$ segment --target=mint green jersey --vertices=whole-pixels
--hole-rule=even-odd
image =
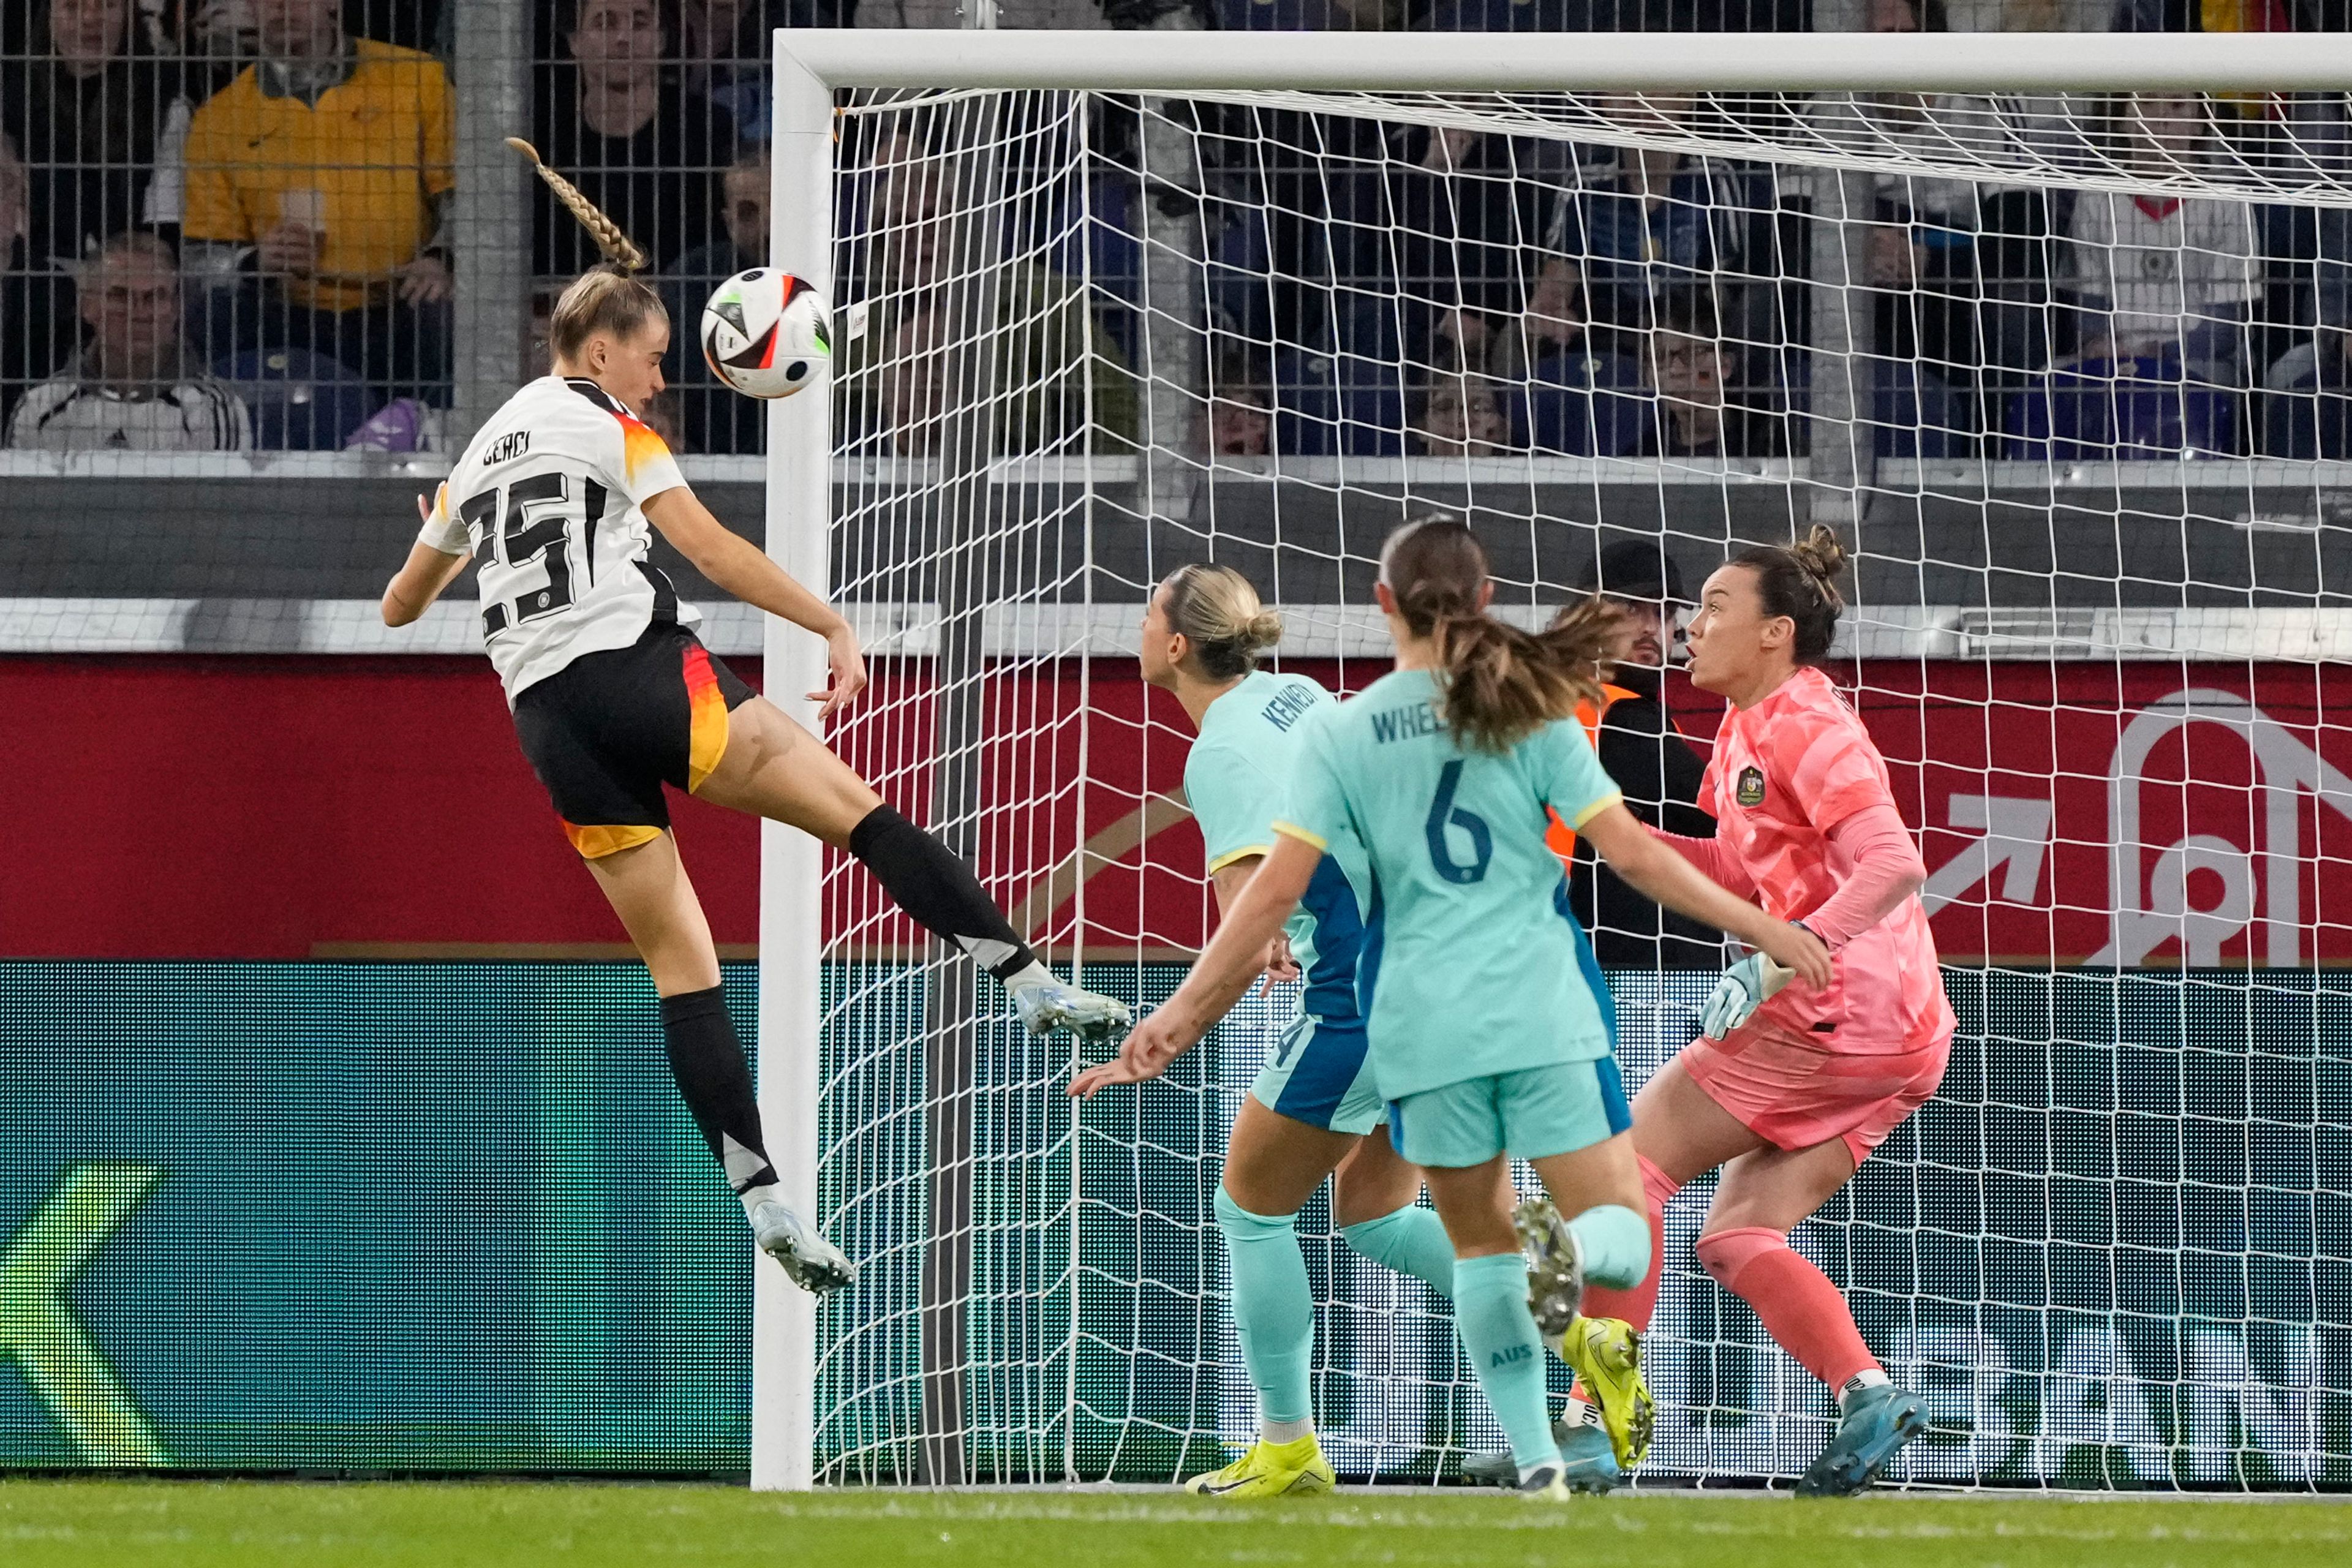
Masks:
[[[1185,769],[1185,795],[1203,837],[1211,874],[1242,858],[1270,853],[1304,730],[1311,715],[1334,705],[1329,692],[1306,677],[1256,670],[1213,702],[1204,714]],[[1370,878],[1362,850],[1351,844],[1327,857],[1286,930],[1305,985],[1303,1010],[1318,1019],[1339,1020],[1358,1017],[1356,970]]]
[[[1360,965],[1359,994],[1368,997],[1370,1065],[1389,1101],[1465,1080],[1611,1055],[1612,1026],[1607,990],[1570,908],[1564,868],[1547,845],[1548,806],[1577,828],[1621,798],[1576,720],[1557,721],[1501,754],[1459,747],[1436,714],[1432,675],[1420,670],[1391,673],[1356,697],[1314,713],[1306,723],[1279,829],[1336,855],[1363,853],[1372,868],[1372,909]]]

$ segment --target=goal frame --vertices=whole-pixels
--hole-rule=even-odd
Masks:
[[[1055,89],[1162,93],[1236,90],[2016,93],[2132,90],[2352,91],[2352,34],[1412,34],[788,29],[776,32],[771,249],[828,297],[833,287],[835,91],[847,89]],[[814,838],[773,822],[761,828],[758,1093],[770,1146],[788,1199],[803,1215],[817,1215],[822,848]],[[772,1268],[755,1270],[751,1486],[756,1490],[806,1489],[814,1485],[816,1303]],[[831,426],[828,397],[782,399],[770,407],[765,549],[783,569],[823,593],[830,585]],[[762,645],[769,698],[814,731],[816,708],[798,694],[822,687],[827,675],[822,644],[796,627],[769,617]]]

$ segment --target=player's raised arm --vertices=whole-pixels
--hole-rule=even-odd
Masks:
[[[789,575],[761,551],[721,523],[686,486],[680,485],[647,500],[643,508],[646,519],[712,584],[735,597],[826,639],[832,682],[830,689],[808,693],[809,700],[822,702],[820,718],[828,717],[854,699],[868,680],[855,633],[846,619],[815,594]]]
[[[1286,833],[1252,876],[1240,899],[1224,913],[1216,933],[1175,994],[1129,1034],[1116,1059],[1077,1075],[1068,1092],[1084,1100],[1109,1084],[1135,1082],[1160,1076],[1240,999],[1265,968],[1268,949],[1307,890],[1324,853],[1320,847]]]
[[[381,601],[381,613],[386,626],[402,627],[420,618],[464,570],[471,559],[464,527],[446,516],[446,486],[430,500],[420,494],[417,504],[423,529],[406,560],[387,584]]]
[[[1807,928],[1776,920],[1756,905],[1734,896],[1660,840],[1620,804],[1607,807],[1578,827],[1601,858],[1630,885],[1660,904],[1705,921],[1761,951],[1817,989],[1830,984],[1832,970],[1828,947]]]

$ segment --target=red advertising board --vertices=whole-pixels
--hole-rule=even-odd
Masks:
[[[228,957],[616,951],[622,935],[573,859],[517,748],[494,679],[474,658],[0,659],[0,805],[14,839],[0,881],[0,954],[15,956]],[[2352,962],[2352,727],[2329,722],[2352,699],[2352,673],[2333,667],[1884,662],[1839,670],[1890,763],[1899,805],[1922,834],[1937,935],[1948,959],[2065,963],[2278,965]],[[981,808],[969,831],[983,873],[1039,938],[1112,954],[1195,946],[1207,922],[1198,839],[1177,804],[1189,730],[1173,701],[1141,686],[1131,665],[1099,660],[1002,672],[981,692]],[[896,805],[929,816],[935,714],[921,666],[887,667],[836,743]],[[740,951],[757,938],[757,829],[750,822],[681,801],[678,835],[720,942]],[[911,942],[855,867],[835,868],[832,926],[862,947]],[[1713,703],[1685,687],[1670,696],[1697,744],[1714,727]],[[1369,680],[1378,667],[1351,660],[1346,678]]]

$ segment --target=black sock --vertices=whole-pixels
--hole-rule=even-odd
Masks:
[[[746,1058],[724,1004],[721,987],[661,997],[661,1009],[668,1058],[677,1084],[708,1144],[737,1194],[777,1183],[764,1146],[753,1081]]]
[[[999,979],[1006,981],[1035,963],[1034,957],[986,893],[971,869],[934,837],[915,826],[886,804],[876,808],[856,825],[849,837],[849,851],[872,871],[901,910],[936,934],[961,948]]]

